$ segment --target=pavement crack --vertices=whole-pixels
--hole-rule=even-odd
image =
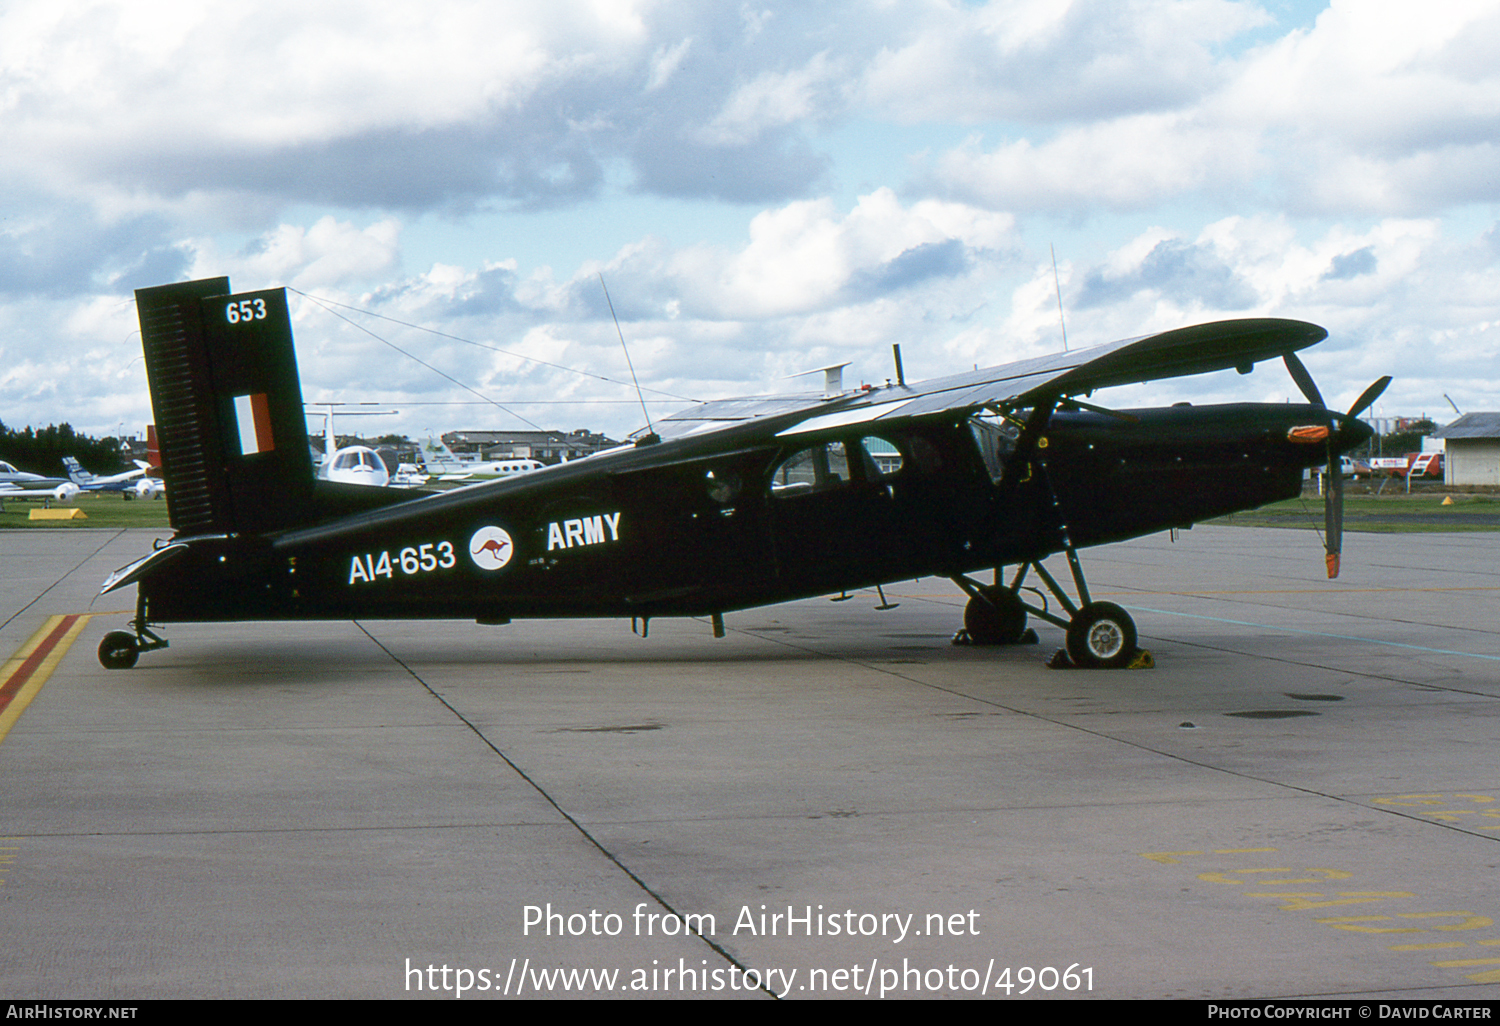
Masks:
[[[690,921],[605,845],[582,823],[564,808],[546,789],[485,735],[483,731],[430,685],[410,666],[367,630],[362,623],[354,620],[354,625],[425,690],[469,729],[518,776],[524,781],[592,846],[665,910],[686,924]],[[716,941],[689,927],[689,931],[723,959],[745,973],[748,967]],[[774,999],[779,999],[775,992],[762,983],[761,991]]]
[[[55,588],[59,586],[84,565],[100,553],[106,547],[125,533],[126,529],[122,528],[116,530],[97,547],[82,558],[24,606],[0,623],[0,629],[7,627],[18,617],[27,612]]]

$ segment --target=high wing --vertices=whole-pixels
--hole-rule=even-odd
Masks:
[[[1235,368],[1245,373],[1257,362],[1286,355],[1320,342],[1328,333],[1317,325],[1288,319],[1258,318],[1213,322],[935,379],[913,385],[893,385],[824,400],[805,394],[731,399],[706,403],[657,422],[662,437],[698,434],[763,417],[824,411],[789,428],[787,433],[802,433],[853,424],[913,418],[999,406],[1021,408],[1106,387]]]
[[[21,489],[32,489],[49,491],[69,482],[66,478],[49,477],[20,470],[8,462],[0,460],[0,488],[9,485]]]

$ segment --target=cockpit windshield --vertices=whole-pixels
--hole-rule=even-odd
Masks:
[[[1020,426],[1011,418],[990,414],[979,414],[969,418],[970,429],[992,482],[998,484],[1003,478],[1006,464],[1013,453],[1020,433]]]

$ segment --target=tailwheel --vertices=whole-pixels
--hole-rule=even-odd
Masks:
[[[129,669],[137,663],[140,651],[140,647],[134,634],[124,631],[113,631],[106,634],[98,649],[98,657],[102,666],[107,669]]]
[[[1090,602],[1080,608],[1069,623],[1066,634],[1067,654],[1075,665],[1082,668],[1122,668],[1128,665],[1137,650],[1137,631],[1132,619],[1126,611],[1117,605],[1106,602]]]
[[[1027,624],[1027,611],[1018,594],[1000,584],[979,588],[969,599],[965,607],[964,626],[970,642],[981,645],[1016,644],[1023,639]]]
[[[145,596],[138,596],[136,617],[130,622],[131,631],[112,631],[106,634],[98,649],[98,659],[105,669],[128,669],[135,666],[141,653],[169,647],[169,642],[152,631],[149,625]]]

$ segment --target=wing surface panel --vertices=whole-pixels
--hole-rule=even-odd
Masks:
[[[812,393],[724,400],[703,404],[657,422],[666,437],[712,430],[709,421],[723,428],[755,418],[805,412],[812,417],[782,432],[786,435],[884,419],[906,419],[1004,404],[1020,407],[1100,388],[1243,367],[1313,345],[1327,336],[1323,328],[1304,322],[1269,317],[1214,322],[1021,361],[904,386],[893,386],[826,400]]]

